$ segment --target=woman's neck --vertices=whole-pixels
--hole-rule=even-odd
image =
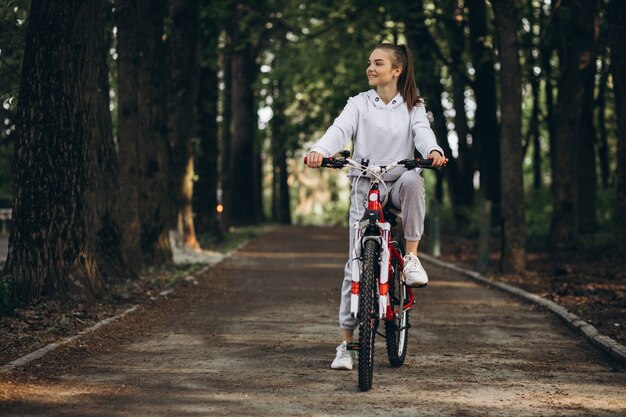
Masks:
[[[384,104],[388,104],[398,93],[397,87],[398,86],[394,85],[389,84],[391,85],[379,85],[376,90],[376,91],[378,95],[384,103]]]

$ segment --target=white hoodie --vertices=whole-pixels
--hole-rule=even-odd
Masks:
[[[434,149],[444,155],[442,148],[438,146],[423,105],[414,106],[410,113],[401,94],[396,95],[389,103],[385,105],[374,89],[350,98],[343,110],[319,141],[310,149],[322,154],[326,157],[332,156],[347,145],[351,138],[355,138],[352,159],[359,161],[367,158],[372,164],[385,165],[401,160],[413,158],[413,152],[415,148],[426,158]],[[406,169],[400,167],[386,173],[384,179],[388,181],[396,180]],[[349,176],[359,175],[357,171],[351,168]]]

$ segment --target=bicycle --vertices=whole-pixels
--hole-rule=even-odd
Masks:
[[[388,193],[385,193],[385,199],[380,201],[380,184],[387,188],[382,175],[395,167],[437,169],[431,166],[432,159],[406,159],[384,166],[374,165],[365,160],[360,163],[349,158],[349,151],[341,151],[339,158],[322,158],[322,167],[340,169],[349,166],[361,172],[361,175],[370,174],[370,185],[367,197],[367,207],[362,218],[353,226],[355,230],[354,251],[352,255],[352,277],[351,314],[359,320],[359,342],[348,344],[348,349],[358,351],[358,371],[359,387],[363,392],[372,388],[375,337],[376,333],[386,339],[388,357],[391,367],[399,367],[403,365],[406,357],[408,343],[409,311],[414,307],[415,299],[412,289],[404,284],[403,267],[404,245],[402,240],[394,240],[391,227],[397,225],[397,219],[402,217],[400,211],[387,205]],[[385,321],[385,334],[377,333],[380,320]]]

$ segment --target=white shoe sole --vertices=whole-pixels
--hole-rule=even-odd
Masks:
[[[353,366],[352,365],[348,366],[349,365],[343,365],[335,366],[331,365],[331,369],[336,370],[352,370],[353,368]]]

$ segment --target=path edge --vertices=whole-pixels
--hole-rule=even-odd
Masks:
[[[4,365],[0,366],[0,374],[6,374],[18,367],[26,365],[33,361],[42,357],[50,352],[100,328],[120,319],[127,315],[137,311],[142,304],[136,304],[119,314],[102,320],[87,328],[82,330],[76,334],[51,343],[39,349],[14,360]],[[205,273],[210,269],[216,266],[246,245],[251,239],[247,239],[234,248],[212,262],[208,262],[206,266],[197,271],[192,273],[183,279],[194,281],[197,277]],[[158,296],[150,298],[153,301],[165,297],[175,292],[173,288],[162,292]],[[261,233],[265,233],[272,229],[269,228]]]
[[[594,346],[622,365],[626,365],[626,347],[610,337],[603,335],[593,326],[572,313],[562,306],[552,301],[521,289],[504,283],[495,281],[475,271],[463,268],[456,265],[439,259],[430,255],[421,253],[419,257],[427,262],[462,274],[473,280],[489,287],[494,287],[505,292],[546,309],[556,315],[572,329],[581,334]]]

